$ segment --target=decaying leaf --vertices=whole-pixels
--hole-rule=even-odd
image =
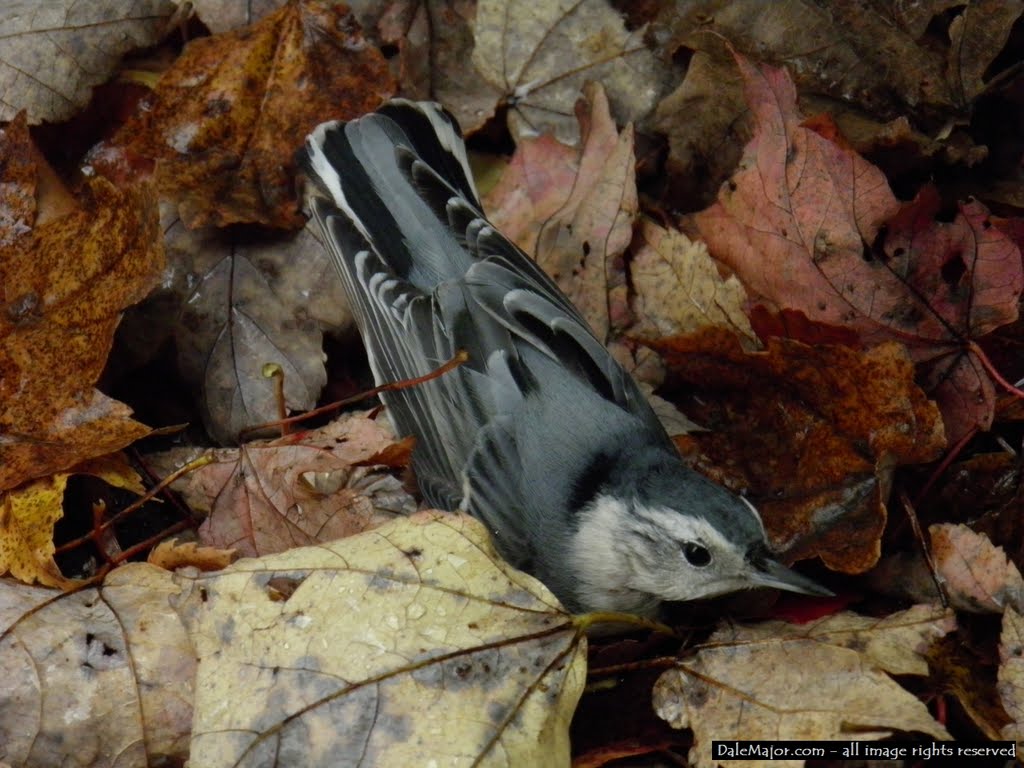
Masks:
[[[608,94],[615,120],[621,124],[639,120],[654,108],[669,73],[643,42],[643,30],[627,31],[621,15],[604,0],[554,0],[542,3],[521,1],[480,0],[476,12],[473,63],[481,76],[502,95],[509,105],[509,121],[513,136],[534,135],[550,130],[557,137],[573,144],[579,136],[572,108],[585,81],[601,83]]]
[[[839,345],[810,347],[787,339],[769,338],[764,352],[745,352],[731,332],[712,327],[693,335],[655,342],[653,347],[663,354],[673,374],[696,392],[698,404],[688,414],[713,431],[691,438],[732,487],[745,490],[760,510],[772,539],[793,558],[820,556],[830,568],[853,574],[865,571],[877,562],[886,515],[885,504],[892,467],[934,460],[945,446],[941,419],[936,408],[914,382],[914,368],[902,346],[890,342],[863,352]]]
[[[113,571],[101,586],[63,595],[0,581],[0,670],[6,685],[0,701],[0,737],[4,759],[16,765],[57,765],[70,753],[98,766],[140,766],[188,761],[206,766],[280,765],[335,766],[339,759],[362,755],[368,765],[414,765],[438,758],[451,765],[562,766],[569,763],[568,724],[583,687],[587,643],[549,591],[535,579],[510,568],[497,557],[482,526],[469,518],[431,512],[402,520],[361,536],[255,560],[243,560],[218,573],[177,575],[147,564],[132,564]]]
[[[45,585],[67,587],[72,583],[61,574],[53,558],[55,550],[53,539],[54,524],[63,516],[64,493],[69,476],[82,474],[98,477],[110,485],[141,495],[145,492],[140,478],[121,453],[85,461],[67,472],[28,482],[9,492],[0,494],[0,575],[9,574],[26,583],[38,582]]]
[[[739,57],[746,95],[754,116],[755,136],[746,147],[739,167],[715,204],[695,217],[712,254],[734,269],[750,292],[774,310],[795,309],[814,322],[849,328],[868,344],[893,339],[906,343],[917,362],[932,361],[929,388],[940,399],[950,441],[955,441],[975,425],[984,428],[991,424],[994,400],[990,382],[966,344],[975,337],[1014,319],[1024,282],[1020,253],[1012,241],[989,222],[987,210],[978,202],[965,203],[952,223],[936,221],[937,198],[926,191],[913,203],[900,207],[880,170],[849,149],[801,123],[792,82],[782,70],[758,68]],[[964,418],[964,404],[975,403]]]
[[[96,0],[84,3],[73,0],[15,0],[3,4],[0,12],[0,121],[10,121],[20,109],[27,111],[29,123],[64,121],[89,102],[93,87],[107,80],[114,72],[123,54],[133,49],[147,47],[158,41],[174,8],[172,0]]]
[[[149,431],[131,418],[129,408],[93,389],[104,367],[122,310],[143,298],[159,278],[163,263],[154,193],[147,184],[117,189],[101,178],[87,183],[72,210],[57,214],[39,209],[34,229],[25,228],[16,239],[0,248],[0,489],[65,470],[86,459],[117,451]]]
[[[959,610],[1001,613],[1011,607],[1018,611],[1024,610],[1024,581],[1018,568],[1007,556],[1001,547],[997,547],[983,534],[976,533],[963,524],[936,524],[929,527],[932,555],[937,573],[944,585],[952,605]]]
[[[287,5],[247,28],[193,41],[160,80],[139,134],[128,140],[137,152],[158,159],[157,176],[162,192],[178,202],[181,217],[188,227],[248,222],[295,228],[302,224],[294,191],[294,154],[314,125],[329,119],[350,119],[377,108],[395,89],[385,61],[377,49],[365,43],[356,24],[344,7],[324,0],[301,0]]]
[[[644,218],[634,239],[630,273],[633,290],[632,307],[637,322],[630,330],[631,335],[652,339],[688,334],[707,326],[719,326],[731,329],[753,349],[759,345],[744,311],[746,292],[734,275],[724,279],[703,242],[693,242],[680,232],[663,228]]]
[[[929,669],[923,657],[931,643],[956,628],[952,613],[923,604],[879,620],[843,612],[801,627],[774,621],[751,627],[733,625],[719,629],[695,653],[661,676],[654,690],[655,711],[675,728],[692,728],[695,737],[689,760],[698,768],[757,766],[785,768],[802,768],[804,760],[751,761],[711,759],[710,741],[810,739],[827,740],[871,740],[885,738],[895,731],[920,732],[941,739],[951,738],[944,727],[932,718],[924,704],[897,684],[889,675],[925,675]]]
[[[998,672],[998,691],[1000,700],[1012,722],[1003,729],[1001,737],[1019,742],[1024,738],[1024,617],[1012,606],[1008,606],[1004,614],[1002,632],[1000,640],[1000,666]]]
[[[148,565],[134,564],[112,571],[101,588],[89,588],[65,594],[0,581],[0,673],[4,681],[4,695],[0,696],[0,738],[4,759],[17,766],[47,766],[68,764],[68,755],[75,755],[83,766],[148,766],[167,760],[180,763],[187,755],[194,693],[196,658],[183,617],[201,605],[201,595],[190,580],[178,581],[169,573]]]
[[[199,530],[201,544],[236,550],[243,556],[279,552],[290,548],[351,535],[415,511],[415,502],[395,477],[362,465],[396,442],[385,422],[371,419],[364,414],[347,414],[319,430],[298,433],[273,440],[246,443],[239,448],[214,450],[215,463],[198,468],[177,484],[190,507],[209,516]]]

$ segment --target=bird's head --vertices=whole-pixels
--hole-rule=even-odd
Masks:
[[[768,587],[814,595],[830,595],[830,591],[778,562],[771,555],[759,514],[750,503],[689,469],[674,456],[634,457],[626,461],[626,466],[609,473],[589,502],[577,511],[578,524],[571,544],[571,562],[578,601],[583,610],[616,610],[651,615],[663,601],[690,601],[758,587]]]

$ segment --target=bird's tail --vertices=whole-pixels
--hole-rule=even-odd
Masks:
[[[352,231],[340,236],[342,241],[355,239],[354,249],[344,248],[343,259],[369,246],[396,276],[428,294],[439,282],[461,276],[473,261],[450,225],[447,212],[451,206],[480,210],[480,201],[472,178],[461,133],[453,116],[436,103],[393,100],[376,112],[346,123],[337,121],[319,125],[308,138],[299,161],[322,197],[311,202],[319,218],[344,217]]]

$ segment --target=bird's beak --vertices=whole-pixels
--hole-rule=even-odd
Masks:
[[[759,585],[799,593],[818,596],[834,596],[834,593],[813,580],[790,569],[773,559],[760,559],[754,564],[755,570],[750,579]]]

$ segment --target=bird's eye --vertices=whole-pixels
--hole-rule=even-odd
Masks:
[[[703,567],[708,565],[711,561],[711,553],[707,548],[699,544],[692,542],[687,542],[683,544],[682,549],[684,556],[689,563],[696,567]]]

